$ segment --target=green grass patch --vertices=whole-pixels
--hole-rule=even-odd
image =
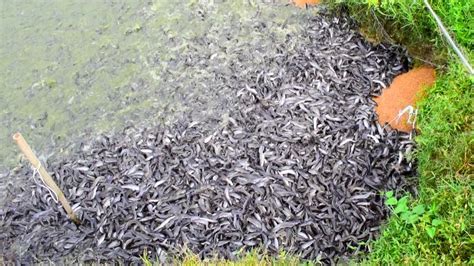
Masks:
[[[446,63],[449,58],[449,49],[447,43],[439,33],[437,25],[425,7],[423,0],[326,0],[325,2],[335,11],[344,9],[349,11],[351,15],[359,22],[364,32],[372,39],[379,41],[393,41],[405,45],[408,49],[410,53],[418,58],[432,62],[440,66]],[[468,0],[437,0],[433,1],[429,1],[435,11],[442,20],[444,25],[456,39],[458,43],[464,51],[471,51],[474,47],[474,1]]]
[[[473,213],[474,208],[472,154],[474,144],[472,127],[473,110],[474,77],[468,77],[462,65],[453,62],[449,67],[449,71],[441,75],[433,88],[428,91],[428,95],[420,104],[419,122],[420,134],[416,139],[418,146],[416,157],[418,161],[419,181],[419,197],[415,199],[404,197],[396,199],[390,193],[386,203],[392,206],[394,211],[390,220],[379,239],[372,244],[372,251],[364,263],[371,264],[378,262],[392,264],[435,264],[474,263],[472,252],[474,245],[472,235]]]
[[[317,261],[302,261],[297,257],[285,253],[281,253],[277,256],[271,256],[264,254],[257,249],[243,253],[240,258],[234,261],[217,258],[202,260],[195,254],[188,252],[186,254],[183,258],[177,258],[171,263],[174,265],[193,266],[208,265],[233,266],[299,266],[303,265],[305,266],[322,265]],[[156,261],[152,260],[144,253],[142,257],[142,261],[145,266],[150,266],[161,265]]]

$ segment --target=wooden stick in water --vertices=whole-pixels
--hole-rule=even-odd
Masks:
[[[26,141],[20,133],[15,133],[13,136],[14,141],[16,142],[19,148],[32,165],[36,168],[44,182],[53,192],[57,195],[58,199],[64,208],[67,214],[72,221],[77,224],[80,224],[80,221],[74,213],[68,201],[61,190],[52,178],[47,172],[45,168],[41,164],[39,160],[34,153]]]

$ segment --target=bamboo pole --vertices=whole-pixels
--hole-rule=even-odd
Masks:
[[[16,133],[13,135],[13,139],[17,144],[19,148],[32,165],[36,168],[44,182],[53,192],[57,195],[58,199],[64,208],[67,214],[72,221],[77,224],[81,224],[78,218],[74,213],[68,201],[61,190],[52,178],[47,172],[45,168],[41,166],[41,164],[39,160],[34,153],[26,141],[20,133]]]

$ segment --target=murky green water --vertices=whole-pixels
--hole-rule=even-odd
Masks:
[[[240,24],[244,21],[252,22],[258,16],[261,21],[270,20],[277,23],[294,20],[302,11],[290,6],[261,3],[257,4],[250,1],[232,1],[220,3],[216,1],[80,1],[19,1],[1,0],[0,35],[0,54],[0,170],[10,168],[18,161],[18,152],[11,139],[13,132],[20,131],[43,159],[67,150],[83,137],[122,129],[126,125],[148,126],[172,121],[184,112],[197,110],[201,112],[213,109],[212,98],[215,93],[206,96],[206,80],[211,80],[208,72],[200,71],[199,67],[183,67],[181,55],[200,52],[191,45],[198,42],[200,37],[214,31],[223,36],[226,28],[230,37],[222,39],[224,48],[209,44],[209,51],[217,56],[210,56],[218,69],[219,65],[233,60],[225,57],[229,50],[243,42],[252,43],[259,31],[251,32]],[[276,37],[285,37],[285,32],[275,28]],[[291,25],[285,28],[289,31],[296,31]],[[193,80],[201,80],[197,85]]]

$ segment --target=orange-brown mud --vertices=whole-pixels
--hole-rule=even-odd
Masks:
[[[410,106],[416,109],[416,102],[423,97],[425,88],[434,84],[435,80],[435,69],[428,67],[421,67],[410,70],[409,72],[397,76],[388,88],[383,90],[382,95],[373,99],[377,102],[376,111],[380,123],[382,124],[389,123],[391,127],[406,132],[413,130],[413,124],[409,122],[409,114],[407,111],[397,119],[399,112]],[[414,121],[412,117],[410,121]]]
[[[314,5],[319,4],[321,0],[294,0],[292,1],[296,6],[304,8],[307,5]]]

